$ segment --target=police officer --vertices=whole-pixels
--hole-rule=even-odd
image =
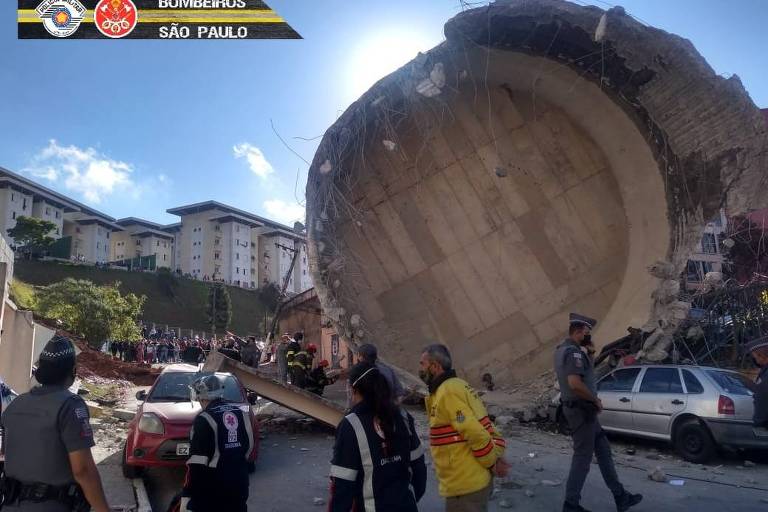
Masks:
[[[755,382],[752,386],[754,406],[753,419],[753,427],[761,429],[768,429],[768,336],[751,341],[747,347],[756,363],[760,367],[760,371]],[[768,435],[768,431],[764,433],[760,432],[760,435]]]
[[[557,347],[554,357],[554,365],[561,391],[562,409],[571,430],[574,444],[574,452],[567,484],[563,512],[587,512],[580,504],[581,492],[591,465],[593,454],[596,456],[601,473],[606,484],[613,493],[618,512],[623,512],[642,501],[642,495],[628,493],[619,481],[615,468],[609,443],[597,417],[602,408],[602,404],[597,395],[592,361],[580,348],[591,344],[591,330],[596,326],[597,320],[573,313],[570,316],[569,336]]]
[[[253,429],[249,417],[236,405],[224,400],[224,383],[221,377],[214,374],[200,377],[191,385],[192,399],[200,401],[203,411],[195,418],[190,436],[190,457],[187,462],[187,476],[182,493],[181,511],[206,512],[246,512],[249,492],[249,463],[251,453],[255,448]]]
[[[364,512],[383,511],[416,512],[418,502],[425,492],[426,484],[426,468],[423,446],[416,431],[413,418],[392,401],[387,381],[374,365],[360,363],[351,369],[349,375],[353,406],[350,412],[338,425],[330,473],[332,483],[328,512]]]
[[[35,376],[40,385],[12,401],[2,415],[2,425],[5,430],[5,477],[3,484],[4,510],[24,512],[54,512],[94,510],[98,512],[109,511],[99,475],[91,453],[94,442],[87,406],[81,398],[67,389],[74,383],[76,372],[76,355],[73,343],[66,337],[56,336],[45,345],[40,356]]]

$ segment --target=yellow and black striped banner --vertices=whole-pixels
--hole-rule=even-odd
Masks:
[[[300,35],[277,13],[261,0],[18,0],[18,39],[212,39],[301,39]]]

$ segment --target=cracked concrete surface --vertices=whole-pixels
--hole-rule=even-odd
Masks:
[[[530,378],[550,366],[552,350],[567,329],[567,313],[573,309],[600,319],[596,339],[603,344],[623,336],[630,325],[658,333],[643,355],[650,359],[665,356],[665,344],[689,306],[676,300],[674,285],[706,223],[723,205],[732,213],[768,206],[764,193],[768,155],[767,124],[736,77],[719,78],[686,39],[643,25],[617,8],[606,11],[555,0],[514,0],[465,11],[445,24],[446,41],[376,84],[341,116],[325,135],[311,166],[307,188],[307,204],[310,262],[321,303],[341,335],[353,344],[374,341],[385,359],[407,370],[414,370],[422,346],[435,339],[450,345],[461,372],[476,384],[486,371],[501,385]]]

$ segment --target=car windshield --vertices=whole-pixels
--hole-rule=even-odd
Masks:
[[[195,379],[204,375],[210,375],[210,373],[200,372],[168,372],[159,376],[157,382],[148,398],[148,402],[183,402],[190,401],[190,386]],[[233,402],[242,402],[243,399],[239,384],[233,376],[223,376],[224,384],[224,399]]]
[[[708,374],[725,392],[736,395],[749,396],[751,393],[749,389],[747,378],[740,374],[726,371],[708,370]]]

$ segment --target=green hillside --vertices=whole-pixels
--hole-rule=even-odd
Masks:
[[[198,281],[182,278],[177,278],[171,292],[163,277],[150,273],[97,269],[92,267],[48,262],[16,260],[14,270],[14,277],[19,282],[14,288],[22,292],[26,299],[31,290],[23,284],[31,285],[36,288],[60,281],[68,277],[89,280],[97,284],[109,284],[120,281],[120,292],[147,296],[143,318],[147,321],[169,326],[204,331],[211,330],[206,324],[205,306],[207,301],[208,285]],[[260,334],[265,331],[264,322],[265,309],[259,300],[255,292],[234,287],[228,287],[232,303],[232,319],[230,330],[239,334]]]

